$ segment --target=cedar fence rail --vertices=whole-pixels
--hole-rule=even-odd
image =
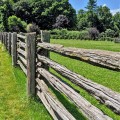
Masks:
[[[12,57],[12,65],[16,67],[17,66],[18,66],[22,69],[25,74],[27,78],[27,93],[28,97],[33,96],[38,96],[42,102],[53,118],[53,119],[58,120],[77,120],[68,111],[51,92],[48,87],[49,86],[45,83],[48,83],[58,91],[64,94],[74,103],[87,119],[92,120],[113,120],[109,116],[105,115],[101,110],[94,106],[88,101],[79,94],[72,88],[69,86],[59,78],[55,76],[49,71],[49,67],[53,68],[53,69],[66,78],[68,78],[71,82],[84,89],[98,100],[107,106],[116,113],[120,115],[120,93],[115,92],[110,89],[92,81],[66,68],[65,66],[61,65],[54,61],[49,58],[49,51],[51,51],[68,57],[81,60],[90,63],[111,69],[118,70],[120,70],[120,53],[118,52],[114,52],[98,50],[84,49],[65,47],[63,45],[53,44],[50,43],[50,33],[47,31],[41,31],[41,36],[39,39],[36,34],[37,33],[21,33],[17,34],[16,32],[12,33],[2,32],[0,34],[0,40],[4,45],[6,49]]]

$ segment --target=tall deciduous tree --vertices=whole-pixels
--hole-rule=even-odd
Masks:
[[[103,26],[101,27],[103,27],[103,31],[105,31],[107,29],[112,28],[112,14],[110,13],[110,9],[106,6],[99,6],[97,10],[98,17],[100,21]]]
[[[55,28],[61,29],[62,28],[68,28],[69,24],[69,21],[67,17],[63,15],[59,15],[56,19],[56,23],[52,26]]]
[[[96,27],[96,23],[98,19],[97,18],[96,14],[97,6],[97,0],[89,0],[89,1],[86,8],[87,10],[87,15],[88,13],[87,18],[89,23],[89,27]]]
[[[0,26],[2,26],[3,31],[8,31],[8,21],[7,21],[9,16],[11,16],[13,14],[12,3],[10,0],[5,0],[7,1],[1,1],[0,4],[1,4],[0,9],[0,15],[1,13],[0,22]]]
[[[37,24],[41,29],[51,29],[53,24],[55,24],[56,20],[56,17],[62,14],[63,15],[64,15],[68,18],[70,22],[69,23],[69,27],[72,28],[76,25],[76,13],[72,6],[71,5],[68,1],[69,0],[21,0],[17,2],[16,2],[14,6],[14,10],[16,15],[21,18],[25,21],[29,23],[33,23],[32,22]]]
[[[88,27],[87,16],[87,12],[82,9],[81,8],[78,12],[77,17],[77,22],[78,20],[77,24],[77,28],[78,30],[82,30]]]

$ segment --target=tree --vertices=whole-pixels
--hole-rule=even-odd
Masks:
[[[52,29],[53,23],[54,25],[56,21],[56,17],[62,14],[63,15],[64,15],[68,18],[70,22],[69,23],[69,28],[71,28],[75,27],[76,23],[76,13],[72,6],[71,5],[68,1],[69,0],[56,0],[58,1],[54,0],[21,0],[17,2],[16,2],[14,6],[15,15],[19,17],[28,23],[34,23],[40,27],[42,29]]]
[[[82,9],[81,8],[78,12],[77,17],[77,28],[78,30],[82,30],[88,27],[87,16],[87,12]]]
[[[87,17],[89,25],[89,27],[96,27],[96,21],[98,21],[98,19],[96,15],[97,5],[97,0],[89,0],[89,1],[86,8],[87,8],[87,15],[88,13]]]
[[[9,16],[11,16],[13,14],[12,3],[10,0],[5,0],[7,1],[0,2],[1,6],[0,7],[0,15],[1,13],[0,22],[0,26],[3,26],[1,27],[2,31],[8,31],[8,21],[7,21]]]
[[[89,28],[88,30],[90,38],[93,40],[97,39],[99,35],[99,31],[95,28]]]
[[[53,28],[60,28],[58,29],[63,28],[68,28],[69,24],[68,26],[69,22],[69,21],[67,17],[63,15],[60,15],[56,18],[56,22],[53,26]]]
[[[27,23],[32,22],[33,17],[32,16],[32,9],[30,5],[30,2],[27,0],[21,0],[17,2],[13,5],[14,12],[16,16],[20,18],[26,22],[29,22]]]
[[[40,33],[40,28],[34,23],[30,24],[28,24],[27,26],[27,30],[28,34],[30,32],[36,32],[37,35],[41,34]]]
[[[99,6],[97,10],[98,18],[100,22],[103,26],[101,27],[103,27],[102,30],[102,31],[106,31],[105,30],[110,28],[112,29],[113,24],[112,26],[112,14],[110,13],[110,9],[106,6],[100,6],[100,8]]]
[[[114,24],[119,28],[120,31],[120,12],[117,12],[113,17]]]
[[[14,16],[10,16],[8,19],[8,25],[9,31],[14,32],[21,32],[19,31],[24,32],[26,31],[27,23],[23,21],[19,18],[13,15]]]

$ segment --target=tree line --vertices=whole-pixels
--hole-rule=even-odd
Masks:
[[[85,8],[85,10],[81,9],[77,13],[68,0],[2,0],[4,1],[0,1],[0,31],[21,31],[25,32],[28,24],[33,24],[39,27],[37,28],[50,30],[56,28],[60,29],[65,28],[69,30],[79,30],[79,31],[88,29],[89,28],[96,28],[97,31],[101,33],[106,31],[115,37],[119,36],[120,28],[120,12],[115,13],[117,14],[112,15],[112,14],[107,6],[97,6],[97,0],[89,0]]]

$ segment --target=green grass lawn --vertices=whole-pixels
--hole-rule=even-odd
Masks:
[[[61,44],[67,47],[74,47],[79,48],[94,49],[98,49],[107,50],[120,52],[120,43],[116,43],[107,41],[99,41],[85,40],[68,40],[64,39],[66,40],[62,39],[56,39],[58,40],[52,39],[51,42],[57,44]]]
[[[0,45],[0,120],[52,120],[50,116],[45,108],[42,103],[41,103],[35,99],[36,100],[30,99],[28,100],[26,96],[26,78],[23,72],[18,68],[13,68],[11,64],[11,58],[6,51],[2,51],[2,45]]]
[[[115,91],[120,92],[120,72],[114,71],[99,67],[94,66],[90,64],[80,61],[66,57],[60,55],[52,52],[50,54],[51,59],[52,59],[65,66],[71,70],[83,76],[92,80],[97,83],[101,84],[109,88],[110,88]],[[101,49],[113,51],[120,51],[120,44],[116,44],[112,42],[102,41],[88,41],[70,40],[51,40],[51,43],[60,44],[64,45],[65,46],[85,48],[94,49]],[[70,85],[76,90],[84,97],[89,101],[95,106],[102,110],[104,113],[111,117],[115,120],[120,120],[120,116],[114,113],[109,109],[107,107],[100,103],[93,97],[86,92],[86,91],[79,87],[73,84],[67,79],[63,77],[57,73],[53,70],[51,68],[51,72],[56,75],[60,77],[66,82]],[[67,102],[62,101],[63,104],[69,107],[68,110],[70,107],[70,105],[67,105]],[[60,99],[60,98],[57,94],[56,96]],[[62,96],[66,99],[68,99],[64,97],[66,96]],[[74,114],[76,113],[72,112],[70,112]],[[78,120],[80,119],[76,117]],[[84,120],[84,118],[80,118],[82,119]]]
[[[28,101],[26,94],[26,77],[22,71],[18,68],[16,68],[12,67],[11,62],[11,58],[7,53],[6,51],[2,51],[2,47],[0,44],[0,120],[5,120],[3,119],[12,120],[51,120],[51,118],[44,106],[37,100],[29,99]],[[120,92],[120,72],[118,72],[94,66],[84,62],[62,56],[58,54],[51,52],[50,55],[51,59],[60,63],[68,68],[73,71],[86,77],[87,78],[91,79],[96,82],[108,87],[115,91]],[[120,51],[120,44],[116,44],[112,42],[102,41],[89,41],[69,40],[51,40],[51,43],[62,44],[65,46],[76,47],[94,49],[101,49],[115,51]],[[85,98],[95,106],[102,110],[104,113],[111,117],[115,120],[120,120],[120,116],[119,116],[114,113],[109,109],[98,101],[83,89],[73,84],[67,79],[63,77],[56,72],[52,69],[50,69],[52,73],[60,77],[72,87],[81,95]],[[86,120],[86,119],[74,104],[64,95],[55,90],[53,87],[49,86],[49,87],[54,93],[54,94],[60,101],[77,120]]]

